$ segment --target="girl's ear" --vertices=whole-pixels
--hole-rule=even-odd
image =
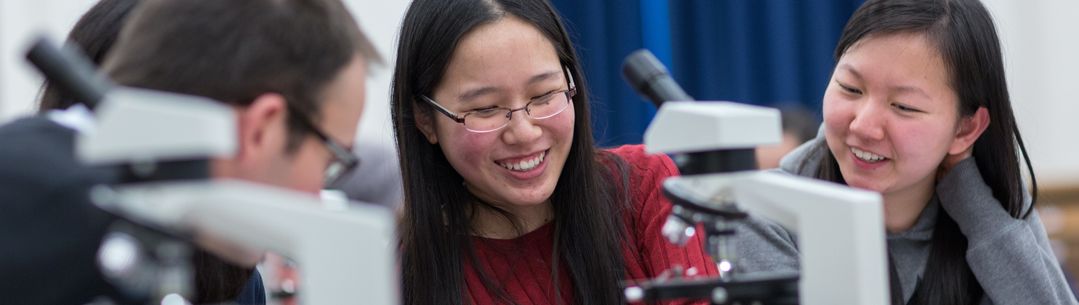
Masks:
[[[961,118],[955,136],[955,138],[948,152],[949,155],[958,155],[969,151],[978,138],[982,135],[990,123],[990,118],[986,107],[979,107],[972,116]]]
[[[422,111],[415,107],[413,107],[413,116],[415,119],[415,123],[418,128],[424,135],[431,144],[437,144],[438,142],[437,134],[435,130],[433,119],[429,112],[426,113]]]

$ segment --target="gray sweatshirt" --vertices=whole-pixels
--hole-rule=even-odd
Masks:
[[[952,217],[968,240],[966,259],[978,282],[985,291],[981,304],[1078,304],[1071,293],[1049,244],[1046,233],[1037,213],[1032,213],[1028,219],[1013,219],[992,195],[992,191],[983,181],[974,160],[970,158],[960,163],[936,184],[936,193],[912,227],[906,231],[887,235],[888,250],[894,261],[902,289],[903,301],[909,301],[919,280],[922,276],[929,254],[936,218],[942,210]],[[737,255],[736,266],[741,272],[776,271],[798,271],[798,256],[797,240],[789,231],[768,220],[751,217],[747,222],[737,225],[738,233],[733,241]],[[795,150],[781,160],[781,171],[802,176],[811,176],[817,171],[819,154],[827,151],[814,149],[824,138],[818,137]]]

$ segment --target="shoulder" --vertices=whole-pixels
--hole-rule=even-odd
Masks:
[[[75,132],[44,117],[38,116],[20,119],[1,125],[0,130],[0,153],[4,159],[19,158],[38,158],[60,153],[62,148],[73,149],[74,138]]]
[[[20,142],[37,143],[55,140],[55,137],[73,137],[74,131],[54,122],[43,116],[34,116],[14,120],[0,125],[0,141],[7,143]],[[40,138],[48,135],[52,135],[52,137],[46,138]]]
[[[42,116],[37,116],[16,120],[0,126],[0,180],[11,185],[20,185],[19,189],[25,192],[39,188],[47,190],[74,183],[89,184],[108,178],[109,172],[104,170],[85,166],[75,157],[75,131]]]
[[[619,181],[618,189],[624,190],[626,196],[631,207],[628,215],[631,225],[664,220],[670,208],[670,203],[662,194],[662,183],[668,177],[679,175],[678,170],[671,158],[663,154],[650,154],[645,151],[643,145],[626,145],[604,151],[613,158],[606,158],[606,160],[616,159],[613,162],[621,162],[621,166],[611,166],[610,161],[605,161],[616,176],[613,181]]]
[[[646,152],[643,145],[638,144],[636,145],[625,145],[605,150],[616,156],[624,162],[629,172],[631,178],[650,177],[665,177],[678,175],[678,170],[671,158],[664,154],[651,154]]]
[[[46,172],[62,169],[74,165],[74,131],[70,130],[43,117],[42,116],[19,119],[0,126],[0,163],[3,173],[26,175],[25,171]]]
[[[829,153],[823,134],[815,138],[802,144],[783,157],[780,162],[780,171],[801,176],[813,176],[818,170],[820,166],[820,160],[823,159],[824,155]]]

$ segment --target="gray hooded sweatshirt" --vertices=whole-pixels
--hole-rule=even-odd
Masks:
[[[908,302],[922,276],[929,254],[936,218],[942,211],[951,216],[968,240],[966,259],[975,277],[985,292],[980,304],[1078,304],[1067,284],[1057,261],[1050,248],[1046,233],[1037,213],[1031,213],[1027,219],[1014,219],[1003,209],[983,180],[972,157],[961,162],[937,183],[934,196],[911,228],[903,232],[887,234],[887,245],[899,278],[904,302]],[[768,220],[752,217],[747,221],[736,226],[737,234],[733,241],[736,253],[736,266],[740,272],[799,271],[797,239],[788,230]],[[813,177],[819,167],[819,157],[828,149],[816,149],[825,139],[820,135],[786,156],[781,162],[781,171],[801,176]]]

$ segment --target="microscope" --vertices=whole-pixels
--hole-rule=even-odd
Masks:
[[[234,111],[226,105],[201,97],[116,86],[94,71],[93,65],[73,49],[61,49],[41,38],[26,56],[50,81],[89,107],[77,129],[76,155],[87,165],[115,168],[124,174],[119,184],[96,186],[89,195],[96,205],[120,218],[105,238],[98,254],[99,267],[110,282],[134,299],[156,304],[183,304],[192,296],[194,284],[190,261],[193,239],[207,237],[232,244],[251,253],[274,252],[295,260],[303,269],[300,279],[304,289],[297,294],[301,304],[335,304],[358,303],[394,305],[399,303],[394,214],[387,208],[371,205],[352,205],[345,209],[326,207],[318,197],[280,188],[234,180],[209,178],[210,158],[234,155],[237,149]]]
[[[779,110],[730,102],[696,102],[677,85],[660,62],[648,50],[639,50],[628,56],[623,66],[623,74],[634,89],[657,104],[659,110],[643,136],[647,152],[671,154],[682,175],[663,181],[663,192],[674,207],[661,231],[672,243],[683,244],[694,235],[703,234],[707,251],[718,267],[719,275],[713,278],[659,278],[625,287],[626,299],[631,302],[683,299],[709,300],[713,304],[791,304],[824,305],[886,304],[889,299],[889,290],[881,199],[879,194],[812,179],[771,171],[757,171],[754,155],[754,146],[779,143],[781,135]],[[759,217],[783,226],[798,237],[800,273],[747,273],[739,271],[729,237],[740,233],[731,225],[748,217]],[[705,232],[698,232],[699,224]]]

